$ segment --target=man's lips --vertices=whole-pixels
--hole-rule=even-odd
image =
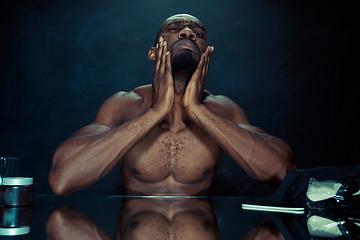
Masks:
[[[198,53],[199,51],[196,45],[190,40],[180,40],[176,42],[175,42],[173,46],[174,49],[178,49],[176,48],[183,49],[188,49],[194,52]]]

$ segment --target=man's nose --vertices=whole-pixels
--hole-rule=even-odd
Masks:
[[[179,38],[182,39],[189,39],[193,41],[197,40],[196,39],[196,36],[194,32],[188,27],[186,27],[182,29],[179,33]]]

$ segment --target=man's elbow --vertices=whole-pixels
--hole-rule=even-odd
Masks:
[[[289,170],[293,170],[297,168],[293,160],[293,156],[290,147],[289,149],[285,156],[279,158],[277,162],[279,164],[273,164],[265,169],[264,169],[263,173],[258,175],[257,179],[263,182],[266,182],[271,183],[276,185],[280,185],[280,184],[286,175],[287,171]]]
[[[69,185],[60,174],[56,173],[52,170],[51,170],[48,177],[49,184],[51,189],[56,195],[63,196],[67,196],[71,194],[72,192],[69,187],[68,185]]]
[[[278,169],[270,171],[268,168],[268,171],[261,174],[259,174],[255,177],[256,179],[257,180],[265,183],[269,183],[275,185],[279,185],[286,174],[286,170],[282,168],[280,169]]]
[[[73,191],[71,189],[71,169],[66,167],[69,164],[65,164],[63,160],[64,158],[63,150],[62,149],[60,145],[53,155],[52,166],[49,173],[48,178],[49,185],[52,191],[57,195],[62,196],[66,196],[70,195]]]
[[[278,169],[272,174],[268,176],[265,180],[265,181],[275,185],[278,186],[279,186],[282,181],[285,177],[288,170],[295,169],[295,167],[291,167],[286,165],[287,166],[283,166]]]

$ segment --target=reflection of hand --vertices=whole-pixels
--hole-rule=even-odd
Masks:
[[[165,115],[166,115],[171,111],[174,99],[174,89],[170,58],[170,52],[167,51],[167,42],[160,36],[160,41],[156,46],[155,55],[156,57],[154,69],[154,73],[152,85],[153,87],[153,100],[152,109],[156,110]]]
[[[46,226],[46,232],[48,240],[54,240],[77,239],[100,240],[110,240],[111,238],[98,226],[94,220],[83,214],[78,212],[74,209],[68,206],[64,206],[55,210],[51,215],[47,221]]]

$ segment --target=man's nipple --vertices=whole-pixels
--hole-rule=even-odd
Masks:
[[[203,172],[204,175],[208,175],[210,173],[210,169],[208,168],[206,168]]]
[[[140,173],[141,172],[137,169],[135,168],[132,170],[134,174],[139,175]]]
[[[130,226],[131,229],[136,229],[139,225],[138,221],[135,221],[131,223]]]

